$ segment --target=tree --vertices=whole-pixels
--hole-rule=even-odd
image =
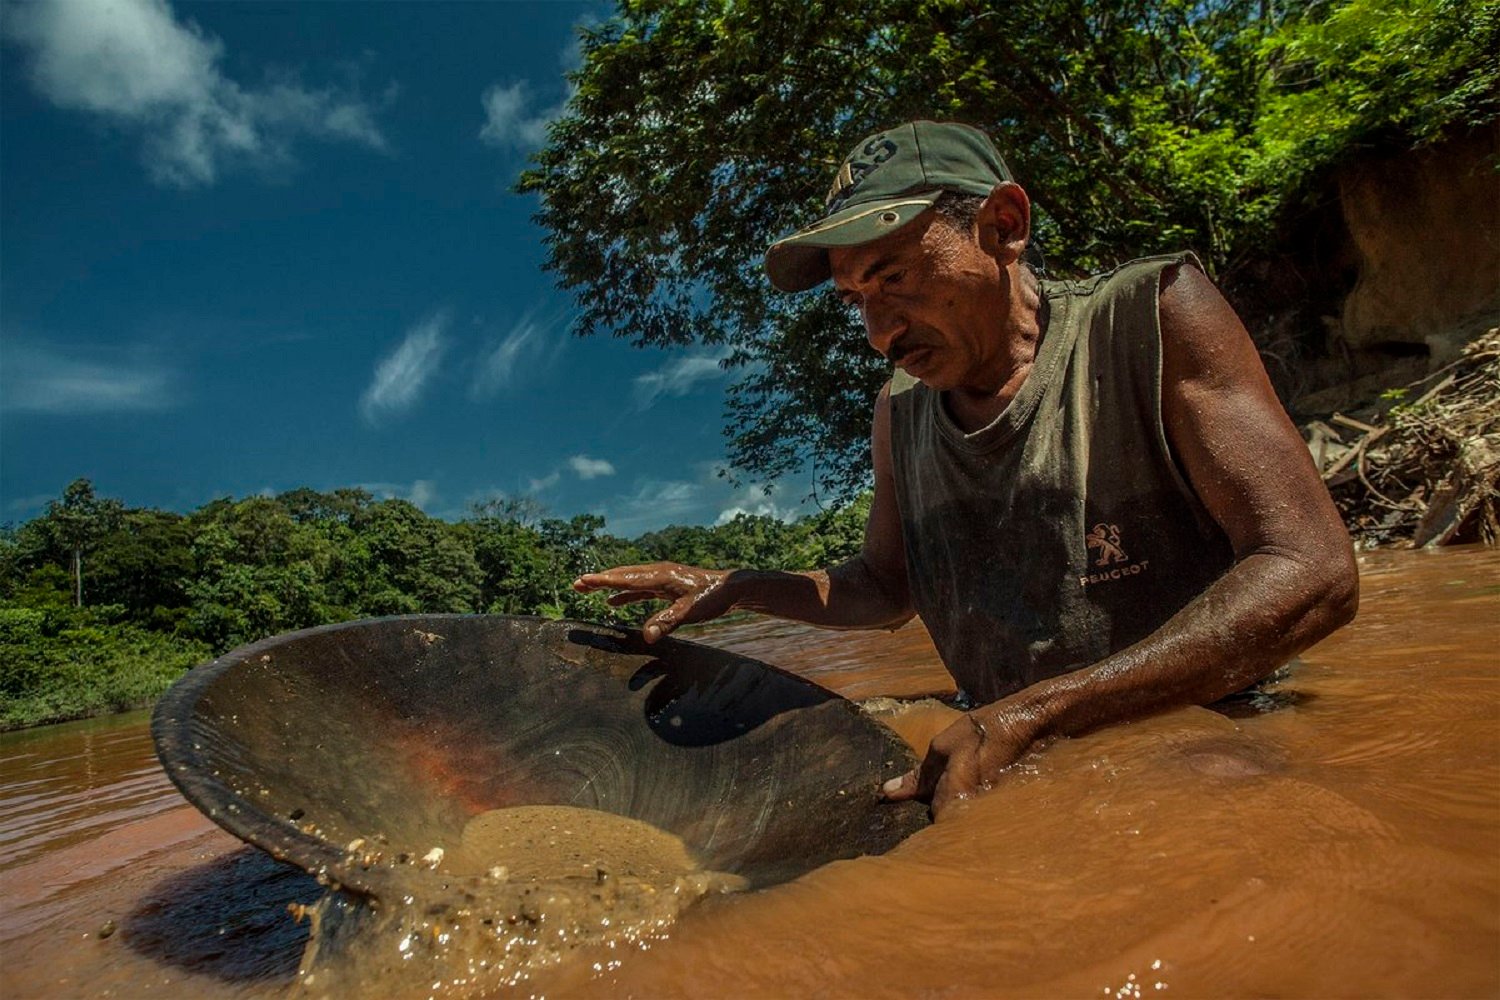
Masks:
[[[404,500],[377,501],[365,491],[295,489],[277,497],[219,498],[187,516],[100,500],[83,480],[43,515],[18,527],[0,526],[0,730],[147,704],[187,667],[215,652],[281,632],[368,615],[414,612],[486,612],[640,622],[649,611],[643,607],[610,608],[603,593],[577,594],[569,585],[577,575],[610,566],[659,559],[728,567],[744,565],[805,569],[840,561],[857,551],[869,499],[790,524],[762,515],[743,515],[718,526],[671,526],[632,542],[609,535],[597,514],[555,519],[533,501],[497,499],[476,506],[458,525],[432,518]],[[89,552],[91,604],[76,608],[77,580],[71,572],[75,544]]]
[[[550,596],[552,589],[548,581],[550,562],[534,524],[542,518],[541,507],[533,501],[498,498],[473,505],[470,516],[460,526],[469,533],[469,543],[481,572],[479,608],[491,613],[532,613]]]
[[[354,535],[351,551],[359,553],[348,563],[356,578],[366,580],[366,591],[357,597],[360,613],[382,615],[412,613],[471,613],[479,610],[481,571],[463,530],[430,517],[406,500],[390,499],[371,504],[357,515],[350,525]]]
[[[236,502],[213,502],[192,517],[195,575],[187,589],[192,609],[187,618],[189,633],[219,650],[281,632],[306,627],[351,616],[331,601],[328,583],[334,578],[335,547],[312,525],[296,522],[274,498],[254,497]]]
[[[306,487],[301,487],[281,493],[276,499],[292,518],[300,523],[311,523],[349,525],[377,502],[370,492],[357,488],[342,488],[329,493],[322,493]]]
[[[1002,6],[966,0],[621,0],[614,18],[582,32],[583,64],[572,76],[577,90],[517,189],[543,196],[536,219],[548,232],[549,267],[579,305],[579,333],[612,333],[640,345],[729,347],[726,364],[738,372],[727,409],[731,466],[774,479],[812,458],[819,483],[846,498],[868,482],[865,450],[872,396],[886,375],[846,312],[830,295],[774,295],[761,275],[760,256],[768,242],[816,217],[830,176],[857,137],[915,116],[967,120],[1001,137],[1012,166],[1038,203],[1037,236],[1058,273],[1089,271],[1140,254],[1191,245],[1225,277],[1273,244],[1284,214],[1325,170],[1371,136],[1429,139],[1448,125],[1494,116],[1497,8],[1484,0],[1399,0],[1403,24],[1391,25],[1376,0],[1266,2],[1258,0],[1024,0]],[[1338,125],[1328,142],[1316,122],[1325,111]]]
[[[605,602],[605,595],[598,593],[583,595],[572,590],[571,581],[580,575],[638,559],[640,552],[629,545],[604,533],[605,519],[595,514],[582,514],[567,520],[552,518],[544,519],[538,526],[541,542],[548,559],[547,575],[551,588],[550,600],[539,602],[536,610],[549,617],[612,618],[611,610]]]
[[[671,525],[643,535],[636,542],[644,561],[675,561],[695,565],[716,567],[713,537],[714,529],[704,526]]]
[[[119,525],[124,507],[119,500],[96,498],[91,481],[81,477],[66,487],[60,500],[50,501],[38,527],[41,535],[55,552],[65,555],[72,575],[75,607],[82,607],[84,603],[83,571],[84,555],[92,550],[97,541]]]
[[[120,606],[136,621],[171,631],[187,613],[188,587],[194,575],[191,526],[185,516],[165,511],[145,509],[123,509],[114,529],[98,539],[93,558],[92,591],[98,601]]]
[[[794,558],[801,569],[833,566],[850,559],[861,551],[873,493],[866,491],[847,504],[829,509],[798,522],[799,535]]]

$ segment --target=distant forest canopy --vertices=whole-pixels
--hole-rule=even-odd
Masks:
[[[620,564],[668,560],[722,568],[811,569],[846,560],[860,548],[869,499],[792,522],[744,513],[718,526],[671,526],[628,541],[608,534],[604,517],[591,514],[553,519],[534,500],[498,499],[476,505],[460,522],[440,521],[405,500],[376,498],[362,489],[340,489],[326,494],[304,488],[269,496],[215,500],[188,514],[126,506],[120,501],[96,496],[90,482],[81,478],[34,520],[0,530],[0,609],[26,608],[53,615],[56,622],[122,623],[204,644],[216,652],[288,630],[371,616],[413,613],[502,613],[636,621],[641,610],[609,608],[601,594],[579,595],[569,585],[578,575]]]
[[[1372,153],[1414,149],[1493,120],[1500,109],[1500,4],[1486,0],[869,0],[618,0],[614,16],[582,32],[582,65],[572,75],[576,90],[517,189],[543,196],[536,219],[548,232],[549,266],[578,303],[581,334],[611,333],[643,346],[701,345],[723,351],[741,375],[731,391],[726,426],[733,467],[772,479],[812,459],[821,486],[850,497],[868,483],[867,443],[872,396],[888,373],[833,295],[773,293],[761,273],[761,255],[768,242],[818,217],[830,177],[855,141],[876,130],[913,118],[957,119],[989,129],[1037,204],[1036,235],[1055,276],[1075,275],[1162,250],[1195,249],[1243,312],[1256,297],[1285,322],[1290,297],[1340,299],[1352,279],[1327,262],[1309,262],[1310,245],[1331,243],[1308,222],[1336,202],[1333,179],[1339,166]],[[1298,318],[1307,341],[1323,346],[1319,301]]]
[[[597,514],[555,519],[530,500],[499,499],[478,505],[460,522],[435,519],[403,499],[378,499],[364,490],[292,490],[279,495],[215,500],[188,514],[134,507],[96,495],[89,481],[80,479],[34,520],[0,529],[0,730],[146,705],[186,669],[240,644],[296,629],[364,617],[411,613],[507,613],[639,622],[644,608],[609,608],[602,594],[580,595],[569,584],[580,574],[625,563],[673,560],[707,566],[809,569],[843,561],[859,551],[869,498],[793,522],[746,514],[714,527],[673,526],[628,540],[609,535]]]

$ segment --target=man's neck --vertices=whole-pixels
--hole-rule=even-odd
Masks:
[[[943,394],[946,408],[957,425],[967,434],[987,426],[1001,415],[1018,393],[1030,373],[1047,326],[1048,308],[1039,280],[1029,267],[1018,264],[1013,274],[1013,286],[1018,292],[1009,299],[1011,307],[1003,327],[1001,350],[994,376],[986,385],[970,388],[958,387]]]

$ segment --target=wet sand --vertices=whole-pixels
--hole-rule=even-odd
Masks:
[[[598,870],[647,878],[671,878],[701,870],[680,838],[641,821],[595,810],[566,806],[520,806],[486,811],[472,818],[465,826],[458,851],[441,863],[443,868],[459,874],[481,874],[498,870],[510,878],[593,877]]]
[[[1231,995],[1326,996],[1500,996],[1500,552],[1473,548],[1434,553],[1382,553],[1363,556],[1363,606],[1357,623],[1304,655],[1264,700],[1275,712],[1184,710],[1051,745],[1025,760],[993,791],[880,857],[834,863],[784,886],[711,898],[658,937],[619,948],[594,947],[523,985],[522,992],[561,996],[784,996],[881,997]],[[0,736],[0,957],[6,996],[272,997],[291,985],[306,932],[285,913],[286,902],[311,902],[322,892],[310,878],[243,847],[184,803],[156,767],[142,715]],[[924,632],[834,634],[778,623],[751,621],[695,636],[790,669],[854,698],[951,691]],[[945,725],[948,710],[931,704],[895,717],[896,728],[919,745]]]

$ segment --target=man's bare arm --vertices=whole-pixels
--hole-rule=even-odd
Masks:
[[[1035,740],[1053,734],[1071,734],[1178,706],[1208,703],[1248,686],[1353,617],[1357,606],[1357,574],[1348,535],[1298,433],[1281,409],[1244,326],[1205,276],[1192,267],[1181,267],[1164,275],[1161,296],[1163,368],[1162,413],[1170,444],[1194,489],[1230,539],[1236,558],[1235,566],[1150,636],[1090,667],[1054,678],[971,712],[935,740],[924,766],[886,791],[891,798],[932,797],[935,813],[956,797],[980,791]]]
[[[889,386],[877,398],[872,434],[872,462],[875,473],[875,487],[861,554],[834,568],[806,573],[746,569],[714,570],[669,563],[626,566],[580,577],[573,585],[577,591],[616,590],[608,600],[613,607],[656,598],[672,602],[647,620],[642,633],[652,642],[683,624],[711,619],[733,610],[747,610],[831,628],[895,628],[912,618],[899,516],[896,507],[890,451]]]

